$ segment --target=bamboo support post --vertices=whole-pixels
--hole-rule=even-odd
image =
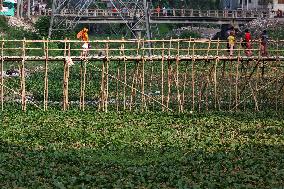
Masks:
[[[2,39],[1,48],[1,111],[5,110],[4,109],[4,39]]]
[[[219,110],[220,108],[220,107],[218,95],[217,87],[218,83],[217,78],[217,68],[219,60],[219,48],[220,42],[218,38],[217,49],[216,56],[217,56],[215,61],[214,70],[214,107],[216,111],[217,107],[217,102],[219,105]]]
[[[137,60],[136,64],[136,68],[133,74],[131,89],[130,105],[130,112],[132,109],[133,101],[136,100],[134,99],[136,94],[136,89],[135,91],[137,84],[137,79],[139,71],[139,63]]]
[[[82,110],[83,106],[83,69],[84,71],[83,64],[83,60],[81,60],[80,63],[80,110]]]
[[[64,54],[65,58],[64,63],[64,70],[63,87],[63,110],[66,111],[68,109],[69,105],[68,93],[69,89],[68,90],[69,82],[69,66],[67,60],[66,62],[67,51],[67,47],[68,49],[70,44],[69,42],[68,44],[68,48],[67,46],[67,39],[65,39],[65,45]]]
[[[187,73],[188,69],[187,66],[183,77],[183,85],[182,100],[182,113],[184,111],[185,101],[185,95],[187,80]]]
[[[24,38],[22,45],[22,53],[21,70],[21,88],[22,104],[22,110],[25,111],[26,111],[26,83],[25,79],[26,75],[25,70],[26,49],[26,41]]]
[[[144,93],[145,95],[145,57],[144,59],[145,53],[145,45],[144,40],[142,45],[143,45],[142,63],[142,77],[141,81],[142,79],[141,83],[142,93],[143,94],[142,97],[142,113],[146,107],[146,101]],[[154,51],[153,52],[154,54]]]
[[[249,82],[249,84],[251,91],[255,104],[255,110],[258,111],[259,111],[258,100],[257,102],[257,97],[251,84],[251,82]]]
[[[127,78],[127,68],[125,54],[125,49],[124,38],[122,38],[121,50],[123,58],[124,66],[124,80],[123,95],[123,109],[126,110],[126,94]]]
[[[178,46],[176,58],[176,83],[175,81],[176,85],[177,93],[178,107],[180,113],[182,110],[181,98],[180,94],[179,85],[179,63],[180,59],[179,61],[180,46],[180,42],[178,42]]]
[[[238,60],[236,64],[236,68],[235,83],[235,105],[237,106],[236,109],[237,111],[238,105],[238,90],[239,76],[239,65],[240,61]]]
[[[208,61],[210,49],[211,47],[211,39],[210,39],[208,44],[207,53],[206,58],[207,56],[207,61]]]
[[[120,70],[118,66],[117,71],[117,75],[116,90],[116,109],[118,113],[119,109],[119,93],[120,95],[119,90],[119,86],[120,74]]]
[[[109,51],[109,36],[106,43],[106,59],[107,57],[106,64],[106,91],[105,95],[106,93],[105,98],[105,112],[109,111],[108,110],[108,106],[109,90],[109,79],[108,75],[109,73],[109,60],[110,62],[109,56],[110,52]]]
[[[44,53],[46,58],[45,59],[45,71],[44,86],[44,110],[45,112],[48,108],[48,92],[49,94],[48,89],[48,58],[49,54],[48,50],[49,46],[49,42],[48,39],[45,43],[44,41]]]
[[[161,69],[161,102],[163,106],[162,107],[162,111],[164,111],[164,66],[165,54],[164,47],[165,49],[165,44],[163,41],[162,46],[162,54]]]
[[[82,94],[82,111],[86,110],[85,109],[85,96],[86,84],[86,80],[87,66],[88,61],[87,59],[83,61],[84,65],[83,63],[83,79]]]
[[[277,37],[277,46],[276,50],[277,48],[277,52],[276,54],[277,60],[275,61],[276,65],[276,73],[275,73],[277,80],[276,79],[276,84],[275,89],[276,87],[275,92],[275,109],[277,112],[278,108],[278,103],[279,95],[278,91],[279,81],[278,76],[279,78],[279,72],[278,68],[279,64],[278,66],[279,60],[278,62],[279,58],[279,40]]]
[[[105,79],[104,73],[105,75],[105,61],[103,61],[101,72],[101,95],[99,109],[100,110],[104,111],[105,109],[104,102],[104,98],[105,94],[104,96],[105,90],[105,81],[104,77]]]
[[[170,60],[168,59],[168,87],[167,101],[166,106],[168,110],[169,106],[169,105],[171,93],[171,88],[172,72],[172,66]],[[168,58],[172,55],[171,54],[172,42],[172,37],[169,44],[168,53]]]
[[[192,111],[196,110],[195,109],[195,40],[192,48],[192,66],[191,73],[192,73],[191,77],[192,93]]]

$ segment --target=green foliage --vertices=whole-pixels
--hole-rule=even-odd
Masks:
[[[44,16],[46,17],[40,17],[36,23],[35,22],[35,27],[37,31],[41,37],[41,38],[43,37],[47,38],[48,36],[50,24],[50,17]],[[76,35],[76,32],[74,31],[64,30],[61,30],[57,31],[53,31],[52,35],[52,39],[63,39],[67,38],[70,39],[74,39]]]
[[[47,37],[48,35],[49,28],[50,24],[50,17],[44,16],[45,17],[40,17],[35,24],[35,27],[37,31],[41,37]]]
[[[71,111],[67,112],[55,111],[44,112],[38,111],[19,112],[12,109],[8,112],[1,112],[2,124],[0,128],[0,162],[0,188],[279,188],[283,187],[284,144],[284,116],[273,113],[241,113],[227,114],[223,113],[193,114],[139,113],[102,113]]]
[[[5,17],[1,16],[0,17],[0,32],[2,32],[6,35],[8,35],[9,39],[25,39],[23,38],[30,39],[39,39],[39,37],[36,33],[29,31],[27,31],[21,28],[10,27],[7,22],[7,19]]]

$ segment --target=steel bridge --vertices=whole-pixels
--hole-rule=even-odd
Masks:
[[[186,24],[193,23],[204,23],[225,24],[229,24],[233,22],[236,22],[240,24],[243,24],[258,18],[268,18],[273,17],[273,14],[267,11],[245,10],[204,10],[182,9],[167,9],[166,11],[162,11],[158,12],[156,9],[150,9],[149,12],[150,20],[149,20],[151,24],[174,23],[182,23]],[[79,11],[75,10],[64,9],[59,13],[53,15],[55,16],[68,18],[70,21],[74,18],[80,17],[79,23],[118,23],[116,24],[125,23],[136,23],[138,18],[144,17],[144,12],[140,10],[134,10],[128,9],[124,11],[123,10],[109,9],[83,9]],[[42,14],[48,15],[52,12],[47,12]]]

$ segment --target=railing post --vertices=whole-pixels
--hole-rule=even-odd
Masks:
[[[24,38],[22,45],[22,55],[21,72],[21,89],[22,105],[22,110],[25,111],[26,111],[26,90],[25,86],[26,88],[25,77],[26,73],[25,72],[25,62],[26,50],[25,52],[26,44],[26,39]]]
[[[4,81],[3,77],[4,71],[3,66],[4,68],[4,38],[2,39],[1,50],[1,109],[3,112],[4,108]]]

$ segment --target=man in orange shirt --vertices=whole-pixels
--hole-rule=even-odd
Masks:
[[[83,42],[82,48],[83,48],[82,56],[86,56],[88,52],[88,50],[90,47],[88,34],[88,30],[89,29],[85,28],[84,29],[80,31],[77,35],[77,38],[82,40]]]

